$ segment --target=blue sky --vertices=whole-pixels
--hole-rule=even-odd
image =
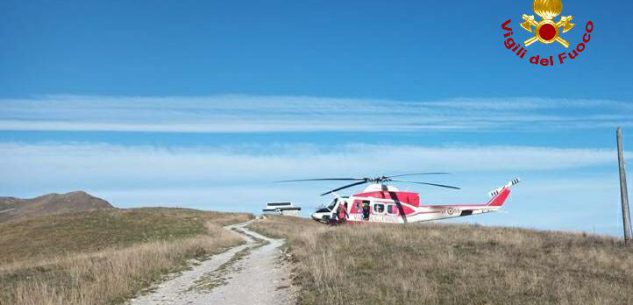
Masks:
[[[335,184],[282,185],[269,183],[279,179],[316,176],[361,176],[417,171],[448,171],[454,174],[434,181],[462,185],[461,192],[402,186],[422,193],[423,201],[435,203],[486,201],[485,193],[517,175],[523,178],[504,214],[484,215],[467,221],[489,224],[620,234],[614,126],[623,126],[629,151],[633,141],[633,102],[632,77],[633,22],[627,14],[633,9],[631,1],[578,2],[564,1],[564,15],[573,15],[577,27],[563,36],[574,45],[581,39],[585,22],[592,20],[596,26],[589,45],[577,60],[546,69],[519,60],[503,46],[501,23],[510,18],[518,41],[530,36],[518,27],[520,15],[531,14],[531,1],[443,2],[381,1],[347,1],[343,3],[306,1],[10,1],[0,3],[0,171],[12,174],[0,176],[0,194],[20,197],[82,189],[106,198],[118,206],[175,205],[207,209],[257,211],[268,200],[292,200],[309,209],[324,200],[317,195]],[[558,45],[532,45],[529,52],[555,55],[564,49]]]

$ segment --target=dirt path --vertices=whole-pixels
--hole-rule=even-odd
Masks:
[[[193,266],[191,270],[186,271],[177,276],[162,283],[156,287],[154,291],[131,300],[130,305],[169,305],[225,304],[229,305],[244,304],[278,304],[283,305],[296,303],[294,290],[291,286],[289,276],[289,267],[281,260],[279,247],[283,244],[283,240],[271,239],[246,229],[246,223],[225,227],[240,233],[247,243],[231,249]]]

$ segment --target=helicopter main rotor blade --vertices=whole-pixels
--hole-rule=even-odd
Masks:
[[[358,178],[315,178],[313,179],[302,179],[286,180],[274,181],[276,183],[297,182],[316,181],[357,181],[364,180],[366,179]]]
[[[357,182],[340,187],[332,190],[325,193],[321,194],[321,196],[327,195],[337,191],[349,188],[354,186],[363,184],[368,182],[368,180],[367,179],[363,179],[362,181]]]
[[[383,184],[382,190],[388,192],[391,198],[395,203],[398,209],[400,215],[403,220],[403,223],[406,224],[408,223],[407,216],[406,218],[406,213],[402,205],[395,192],[391,191],[389,191],[387,186]]]
[[[447,185],[439,184],[424,182],[413,181],[397,180],[393,180],[391,181],[395,182],[412,183],[417,184],[434,186],[446,188],[459,190],[460,189],[459,187]]]
[[[447,175],[451,173],[441,172],[421,172],[419,173],[410,173],[395,175],[387,176],[387,178],[391,178],[408,176],[427,175]]]

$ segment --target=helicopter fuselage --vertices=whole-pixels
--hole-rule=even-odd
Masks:
[[[333,224],[338,223],[396,223],[419,222],[475,215],[500,210],[510,194],[510,188],[520,181],[515,179],[490,193],[492,198],[486,203],[476,204],[421,204],[419,194],[414,192],[403,192],[390,185],[373,184],[368,186],[365,190],[350,197],[343,197],[336,195],[334,199],[328,206],[320,208],[312,214],[312,219],[325,223]]]

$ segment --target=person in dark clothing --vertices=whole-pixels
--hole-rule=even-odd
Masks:
[[[362,210],[363,216],[363,220],[369,220],[370,212],[370,206],[369,202],[365,201],[364,203],[363,201],[363,206]]]

